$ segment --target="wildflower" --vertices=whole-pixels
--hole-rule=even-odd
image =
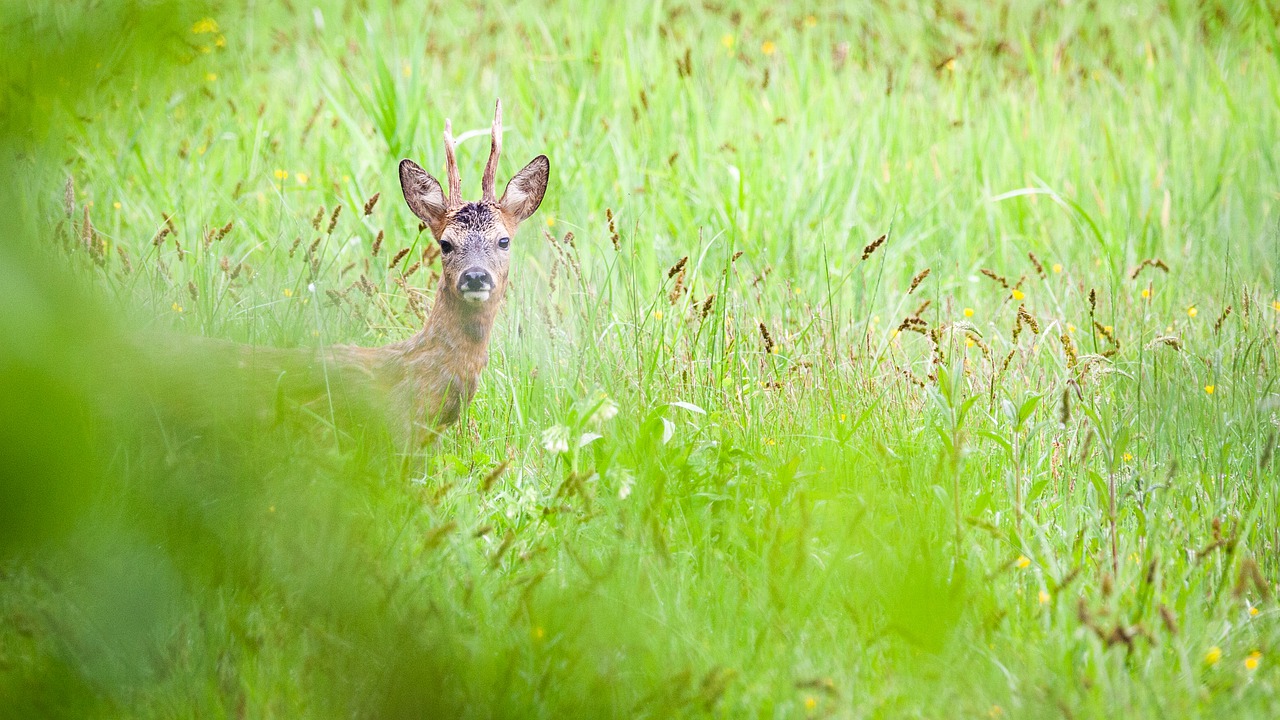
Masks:
[[[816,699],[812,696],[806,696],[804,700],[804,705],[807,710],[812,710],[816,707],[817,703]]]
[[[210,72],[206,74],[205,79],[208,82],[215,82],[219,79],[216,73]]]
[[[175,301],[171,307],[174,313],[180,313],[184,312],[184,308],[179,303]]]
[[[1056,274],[1060,274],[1063,268],[1062,264],[1058,263],[1054,263],[1052,266],[1052,271]]]
[[[653,314],[654,319],[659,320],[663,320],[663,312],[660,310],[655,310]]]
[[[531,634],[535,640],[540,640],[545,637],[545,633],[544,629],[540,626],[536,626],[533,630]]]
[[[777,441],[773,438],[767,438],[766,441],[765,441],[767,445],[771,446],[775,446]]]
[[[1025,570],[1031,565],[1031,561],[1028,557],[1024,555],[1020,555],[1017,559],[1014,564],[1016,568]]]
[[[1260,663],[1262,656],[1261,652],[1255,650],[1248,655],[1245,660],[1244,663],[1247,670],[1253,671],[1257,669]]]
[[[1205,393],[1211,395],[1215,392],[1215,385],[1209,384],[1204,387]]]
[[[602,401],[598,409],[592,415],[589,420],[594,424],[599,424],[609,420],[616,416],[619,408],[611,400],[606,397]]]
[[[547,227],[553,227],[555,224],[555,220],[554,216],[548,215],[545,220]]]
[[[963,311],[964,317],[973,317],[974,313],[974,309],[970,307],[966,307]]]
[[[722,45],[728,50],[732,50],[735,43],[734,37],[730,34],[727,33],[722,36],[721,41]]]
[[[293,290],[289,288],[285,288],[283,291],[283,295],[287,298],[289,298],[293,296]]]
[[[762,53],[767,56],[772,55],[776,52],[776,44],[772,41],[766,41],[762,43],[761,50]]]
[[[1248,612],[1251,617],[1256,617],[1259,613],[1259,609],[1256,607],[1249,607]]]
[[[412,77],[413,72],[412,67],[409,63],[404,63],[402,67],[402,73],[403,77],[407,79]]]
[[[227,44],[225,36],[219,34],[215,41],[215,46],[219,48],[225,48]]]
[[[548,452],[557,453],[567,452],[569,448],[568,440],[569,438],[569,428],[562,425],[556,425],[545,430],[542,436],[543,446]]]
[[[1211,666],[1217,664],[1220,660],[1222,655],[1222,651],[1220,647],[1216,646],[1213,646],[1209,648],[1204,657],[1204,663]]]
[[[122,204],[118,201],[117,201],[113,203],[113,207],[118,210],[122,208]]]
[[[1141,295],[1143,299],[1149,299],[1151,295],[1151,291],[1150,288],[1145,288],[1141,291]]]
[[[1272,308],[1277,311],[1280,311],[1280,300],[1277,300],[1272,302]]]
[[[279,180],[283,180],[289,178],[289,171],[281,169],[276,169],[274,172],[274,177]]]
[[[1193,318],[1197,317],[1198,311],[1196,306],[1192,305],[1187,308],[1187,313],[1188,317]]]
[[[1110,325],[1106,325],[1103,329],[1104,329],[1105,333],[1110,334],[1114,333],[1114,327]]]
[[[1067,327],[1069,333],[1072,333],[1076,332],[1077,327],[1070,323],[1069,324],[1068,322]]]
[[[965,341],[966,347],[973,347],[975,344],[972,338],[966,336]]]
[[[1011,294],[1012,298],[1015,300],[1020,300],[1024,299],[1025,295],[1023,292],[1017,289],[1014,289]]]
[[[299,172],[295,174],[295,179],[299,185],[306,185],[309,180],[309,176],[307,173]]]
[[[1038,600],[1040,604],[1046,604],[1050,601],[1051,597],[1047,591],[1041,590],[1038,594]]]
[[[191,29],[191,34],[209,34],[218,33],[219,29],[218,23],[213,18],[204,18],[194,23]]]
[[[844,423],[845,422],[847,418],[847,414],[845,413],[840,413],[839,417],[839,421],[840,423]]]
[[[1125,463],[1130,462],[1133,460],[1133,456],[1131,453],[1127,452],[1123,454],[1123,459]]]

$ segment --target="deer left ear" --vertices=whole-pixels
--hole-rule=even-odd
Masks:
[[[517,223],[522,222],[533,214],[538,208],[544,196],[549,179],[549,161],[545,155],[540,155],[523,168],[511,179],[498,203],[501,211]]]

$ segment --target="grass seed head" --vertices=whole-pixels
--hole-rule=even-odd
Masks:
[[[1037,273],[1042,279],[1046,277],[1046,273],[1043,265],[1036,255],[1032,252],[1028,251],[1028,257],[1035,269]]]
[[[887,240],[887,234],[883,234],[876,239],[876,240],[864,247],[861,260],[865,261]]]
[[[1227,318],[1229,317],[1233,309],[1231,305],[1227,305],[1216,321],[1213,328],[1214,334],[1218,334]]]
[[[326,208],[322,205],[317,208],[317,209],[311,221],[311,224],[314,230],[319,231],[321,223],[322,223],[326,214]]]
[[[365,203],[363,207],[363,216],[370,216],[380,197],[380,192],[375,192]]]
[[[1002,288],[1008,290],[1010,287],[1008,280],[1004,277],[987,268],[981,268],[980,273],[990,279],[1000,284]]]
[[[373,257],[377,257],[380,251],[384,238],[384,230],[380,229],[378,232],[372,245],[371,254]]]
[[[681,272],[684,268],[688,260],[687,256],[683,257],[672,266],[671,266],[667,272],[667,278],[669,279]]]
[[[388,264],[388,269],[395,268],[406,255],[410,252],[410,248],[403,248],[394,255]]]
[[[912,278],[912,280],[907,294],[913,294],[917,288],[927,277],[931,273],[931,268],[926,268]]]
[[[775,346],[774,341],[767,327],[763,321],[758,322],[759,331],[764,344],[766,354],[773,354]]]
[[[342,210],[343,205],[339,204],[334,209],[329,221],[326,234],[332,234],[336,226]]]

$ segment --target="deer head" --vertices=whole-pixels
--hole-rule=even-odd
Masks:
[[[399,167],[402,189],[408,208],[429,227],[441,250],[443,272],[439,291],[452,299],[461,301],[460,307],[478,309],[499,300],[505,290],[510,262],[510,244],[519,224],[534,213],[542,201],[549,178],[549,160],[540,154],[513,177],[500,198],[495,194],[495,176],[501,149],[501,100],[496,104],[491,133],[491,152],[482,177],[482,199],[476,202],[466,202],[461,195],[461,183],[454,150],[455,144],[449,119],[445,121],[444,139],[447,175],[449,187],[447,197],[438,181],[412,160],[402,160]]]

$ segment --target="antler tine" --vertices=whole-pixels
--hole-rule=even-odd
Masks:
[[[483,201],[496,203],[495,177],[501,149],[502,133],[502,110],[500,98],[495,104],[495,113],[491,131],[491,152],[482,178]]]
[[[451,128],[451,120],[445,119],[444,139],[446,162],[446,168],[449,191],[448,203],[450,207],[462,204],[461,191],[461,182],[455,152],[455,143]]]

